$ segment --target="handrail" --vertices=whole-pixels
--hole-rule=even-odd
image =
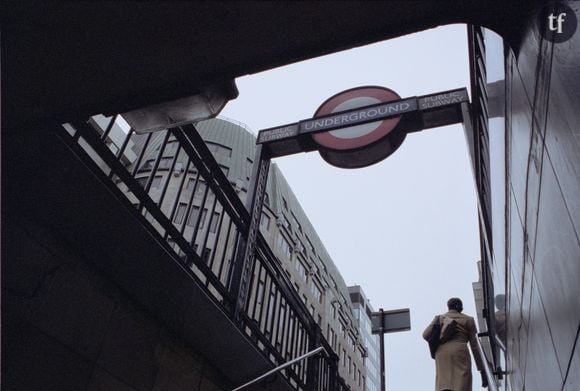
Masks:
[[[486,355],[481,344],[480,335],[476,337],[478,352],[479,352],[486,376],[488,384],[489,391],[499,391],[499,388],[496,382],[496,379],[487,359]]]
[[[504,343],[497,335],[498,334],[494,334],[494,339],[496,343],[501,349],[505,352],[507,349]]]
[[[323,346],[321,346],[305,354],[283,364],[256,378],[232,390],[233,391],[238,391],[267,377],[268,376],[277,372],[304,359],[314,355],[322,351],[328,354]]]

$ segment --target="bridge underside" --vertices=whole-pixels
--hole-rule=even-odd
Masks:
[[[387,2],[331,1],[309,2],[267,2],[255,1],[233,2],[73,2],[62,3],[37,1],[3,2],[2,17],[2,69],[4,94],[12,99],[3,102],[3,113],[18,118],[57,118],[64,121],[88,117],[98,113],[116,113],[192,95],[208,85],[222,83],[239,77],[295,62],[447,24],[466,23],[487,26],[504,36],[515,49],[519,46],[524,25],[540,1],[486,3],[474,0],[459,3],[455,1],[391,1]]]

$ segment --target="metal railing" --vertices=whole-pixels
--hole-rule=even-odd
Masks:
[[[132,128],[124,130],[119,125],[117,115],[105,121],[101,115],[98,122],[94,117],[86,123],[65,124],[60,136],[79,157],[94,164],[93,168],[102,172],[105,184],[115,191],[131,207],[142,222],[151,226],[157,234],[162,244],[206,290],[215,302],[275,366],[301,356],[318,347],[323,347],[329,354],[315,359],[296,361],[279,372],[295,390],[347,390],[346,382],[338,376],[338,356],[334,353],[263,237],[259,234],[252,270],[249,296],[239,320],[234,315],[236,299],[231,283],[239,243],[247,239],[250,217],[240,198],[193,125],[181,126],[153,134],[137,135]]]
[[[494,372],[490,366],[487,357],[483,348],[480,340],[480,336],[478,334],[477,339],[477,347],[484,369],[488,384],[488,389],[491,391],[499,391],[499,387]]]

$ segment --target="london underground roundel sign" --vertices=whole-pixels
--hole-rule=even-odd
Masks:
[[[401,119],[401,115],[381,120],[374,121],[330,131],[312,134],[312,138],[319,146],[319,151],[322,157],[329,163],[342,168],[358,168],[373,164],[384,159],[394,152],[402,143],[406,134],[396,129]],[[351,89],[341,92],[327,99],[315,112],[314,118],[325,116],[335,113],[373,105],[383,103],[400,100],[401,98],[397,93],[385,87],[373,86],[365,86]],[[370,118],[384,113],[373,113],[373,108],[363,111]],[[376,111],[381,110],[380,104]],[[363,115],[362,110],[359,115]]]

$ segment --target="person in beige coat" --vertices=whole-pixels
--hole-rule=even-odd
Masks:
[[[463,306],[462,301],[458,298],[450,298],[447,303],[448,309],[447,313],[436,316],[423,332],[423,338],[427,339],[430,334],[434,324],[439,321],[442,325],[445,317],[455,321],[455,331],[444,341],[439,346],[435,354],[436,372],[436,391],[472,391],[472,383],[471,360],[467,345],[469,343],[478,371],[480,371],[482,376],[482,386],[487,387],[487,379],[482,371],[483,367],[480,355],[477,349],[476,335],[477,331],[474,319],[470,316],[462,314]]]

